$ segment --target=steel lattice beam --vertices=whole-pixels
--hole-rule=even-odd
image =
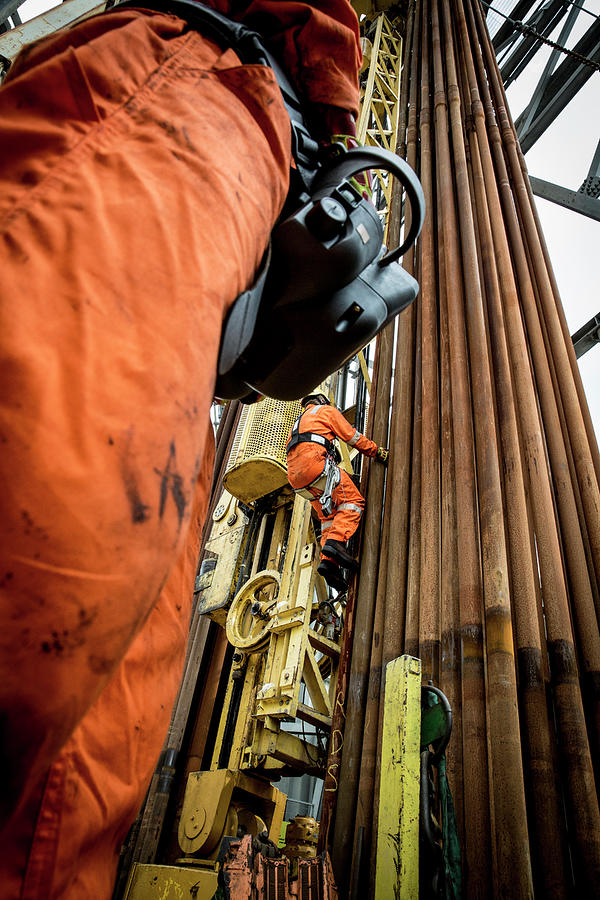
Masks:
[[[595,71],[591,66],[580,63],[572,56],[567,56],[548,80],[539,102],[538,108],[525,134],[521,133],[520,128],[525,118],[525,112],[517,118],[515,125],[520,137],[521,147],[524,153],[528,151],[592,75]],[[574,48],[574,52],[594,62],[600,63],[600,19],[596,19]]]
[[[501,76],[506,87],[519,76],[531,60],[540,47],[539,39],[532,35],[526,34],[518,43],[510,55],[503,63],[501,67]],[[564,0],[554,0],[547,7],[543,7],[535,13],[527,23],[543,36],[549,37],[567,12],[570,4]]]
[[[530,176],[530,180],[533,192],[537,196],[564,207],[580,213],[590,218],[600,221],[600,200],[592,198],[581,192],[571,190],[536,177]]]

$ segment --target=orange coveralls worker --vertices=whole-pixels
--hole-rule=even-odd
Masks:
[[[24,48],[0,90],[0,367],[1,516],[0,623],[0,881],[2,897],[103,900],[111,896],[120,847],[144,797],[166,733],[184,659],[201,525],[207,505],[214,445],[209,419],[222,321],[234,298],[251,284],[287,192],[290,161],[290,124],[270,69],[241,65],[233,49],[222,50],[172,14],[116,8]],[[347,0],[304,2],[257,0],[233,4],[238,18],[261,29],[309,102],[329,104],[344,118],[357,113],[360,54],[357,19]],[[226,14],[231,4],[220,0],[212,4]]]
[[[356,531],[360,523],[365,501],[349,475],[342,469],[338,469],[341,478],[332,491],[332,507],[330,515],[324,512],[319,499],[323,492],[321,481],[325,471],[328,454],[327,448],[321,443],[306,441],[292,447],[287,454],[287,469],[288,479],[292,487],[308,499],[312,496],[311,504],[321,523],[321,536],[322,558],[343,565],[351,559],[339,545],[345,544]],[[377,445],[356,430],[334,406],[309,400],[298,421],[298,433],[317,435],[332,443],[336,436],[366,456],[375,457],[378,451]],[[295,428],[294,425],[288,439],[288,446]]]

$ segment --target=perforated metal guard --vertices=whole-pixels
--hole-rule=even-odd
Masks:
[[[292,425],[302,409],[299,402],[284,402],[268,398],[243,410],[233,443],[224,478],[225,489],[245,502],[251,502],[283,486],[287,482],[285,445]]]

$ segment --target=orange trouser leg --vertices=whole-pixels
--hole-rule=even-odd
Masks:
[[[348,541],[358,528],[364,507],[365,501],[349,475],[342,468],[340,482],[332,493],[334,505],[332,513],[329,517],[324,517],[319,501],[311,503],[321,521],[321,536],[320,541],[322,548],[326,541],[331,539],[343,542]],[[326,553],[323,558],[327,558]]]
[[[13,811],[2,835],[0,877],[7,896],[19,896],[18,881],[26,871],[23,897],[108,898],[120,843],[137,808],[161,746],[183,656],[183,636],[188,624],[193,563],[176,572],[185,547],[193,558],[195,539],[188,537],[193,506],[205,508],[209,479],[206,469],[211,450],[206,431],[222,318],[233,298],[250,283],[285,195],[289,160],[289,126],[270,72],[243,68],[231,50],[223,54],[174,17],[119,11],[96,17],[28,49],[0,91],[0,296],[0,439],[2,443],[0,553],[0,688],[3,821]],[[37,831],[31,830],[50,765]],[[111,857],[94,861],[95,848]]]

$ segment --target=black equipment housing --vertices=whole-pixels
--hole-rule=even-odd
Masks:
[[[348,151],[319,172],[311,184],[312,194],[295,213],[276,225],[271,236],[271,244],[256,285],[236,299],[223,328],[215,396],[223,398],[245,398],[250,391],[283,400],[293,400],[306,394],[372,340],[381,329],[416,298],[419,288],[417,281],[401,267],[397,259],[413,243],[421,228],[424,215],[424,199],[419,181],[405,162],[392,153],[378,148],[358,148]],[[383,244],[383,230],[377,211],[346,180],[366,168],[385,169],[400,177],[411,206],[411,225],[403,245],[387,253]]]

